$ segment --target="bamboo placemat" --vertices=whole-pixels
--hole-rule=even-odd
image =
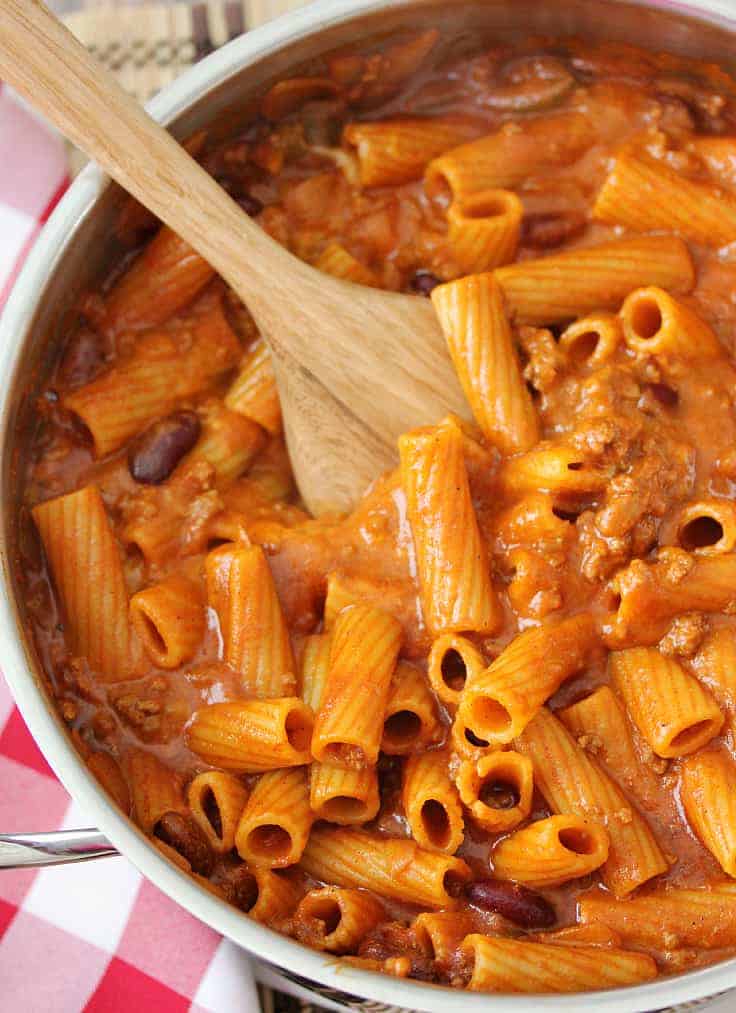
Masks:
[[[307,0],[183,0],[173,0],[169,3],[128,0],[124,3],[111,3],[106,0],[53,0],[50,4],[77,36],[104,65],[115,74],[128,91],[144,102],[198,60],[235,37],[281,14],[305,5]],[[259,990],[263,1013],[321,1013],[319,1008],[261,986]],[[72,168],[75,172],[84,164],[85,158],[78,151],[69,151]]]
[[[305,5],[305,0],[199,0],[140,3],[134,0],[113,4],[99,0],[57,0],[56,7],[66,23],[106,67],[114,72],[127,90],[144,102],[203,56],[246,31],[288,11]]]

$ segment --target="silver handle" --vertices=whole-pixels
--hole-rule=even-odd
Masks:
[[[0,835],[0,869],[6,869],[56,865],[89,860],[118,854],[118,852],[102,833],[95,829],[69,830],[45,833],[29,833]]]

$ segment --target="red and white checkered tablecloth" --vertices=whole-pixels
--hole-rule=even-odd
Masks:
[[[247,954],[190,915],[148,882],[123,858],[110,858],[75,866],[53,867],[37,871],[0,871],[0,1013],[78,1013],[103,1013],[213,1011],[217,1013],[256,1013],[259,1007]],[[63,143],[8,89],[0,86],[0,310],[29,250],[69,182]],[[0,673],[0,832],[44,831],[94,825],[57,780],[28,732]]]

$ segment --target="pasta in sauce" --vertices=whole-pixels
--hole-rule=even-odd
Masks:
[[[236,137],[198,152],[205,166],[273,238],[319,269],[359,283],[431,297],[472,412],[402,436],[399,468],[377,479],[350,517],[308,517],[293,486],[268,352],[245,308],[186,243],[130,207],[121,226],[131,251],[97,292],[86,295],[39,401],[25,484],[24,544],[19,563],[33,636],[62,715],[91,772],[161,850],[213,892],[269,926],[362,966],[463,988],[496,991],[576,991],[638,983],[736,955],[736,406],[736,258],[736,83],[717,68],[619,46],[546,39],[488,46],[472,57],[450,57],[430,30],[370,51],[332,54],[309,76],[276,83],[263,98],[260,114]]]

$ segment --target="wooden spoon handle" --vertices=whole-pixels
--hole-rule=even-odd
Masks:
[[[133,196],[192,245],[249,303],[255,313],[265,294],[269,279],[284,273],[297,277],[305,267],[268,237],[162,127],[154,122],[39,0],[0,0],[0,77],[22,94],[69,139],[81,148]]]

